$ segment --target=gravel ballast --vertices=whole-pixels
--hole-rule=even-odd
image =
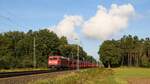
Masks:
[[[58,72],[54,72],[41,74],[30,75],[20,76],[14,77],[4,78],[0,78],[0,84],[28,84],[29,82],[33,82],[39,80],[50,78],[56,77],[56,76],[70,73],[72,71],[62,71]]]

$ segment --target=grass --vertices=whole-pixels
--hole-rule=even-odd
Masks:
[[[150,69],[148,68],[135,68],[131,67],[129,68],[115,68],[113,69],[114,73],[113,77],[115,78],[116,82],[118,82],[120,84],[127,84],[127,83],[126,79],[135,78],[150,78]]]
[[[108,69],[104,69],[96,68],[94,69],[87,69],[81,70],[78,72],[72,72],[69,74],[61,75],[56,77],[43,80],[40,80],[33,83],[29,83],[32,84],[116,84],[115,80],[113,79],[111,75],[112,75],[112,70]]]
[[[0,69],[0,72],[14,72],[27,71],[40,70],[49,70],[46,68],[17,68],[13,69]]]
[[[122,78],[135,77],[150,77],[150,69],[148,68],[116,68],[114,69],[115,73],[115,76]]]
[[[43,80],[39,80],[33,83],[29,83],[32,84],[126,84],[128,83],[126,79],[129,78],[139,77],[140,78],[150,78],[150,69],[146,68],[114,68],[110,69],[100,68],[96,68],[94,69],[87,69],[81,70],[78,72],[71,72],[70,74],[60,75],[56,77],[52,78],[45,79]]]

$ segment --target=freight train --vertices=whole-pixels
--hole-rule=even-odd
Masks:
[[[48,68],[63,69],[76,69],[78,65],[79,68],[93,68],[98,66],[96,65],[98,64],[94,63],[87,61],[83,61],[79,60],[79,64],[78,61],[75,59],[71,59],[66,57],[60,56],[49,56],[48,59]]]

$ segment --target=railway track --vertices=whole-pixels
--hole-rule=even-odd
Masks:
[[[27,71],[24,73],[24,71],[22,75],[22,72],[16,72],[15,73],[16,74],[12,74],[13,73],[15,72],[8,72],[10,73],[8,75],[7,72],[1,73],[0,74],[1,78],[0,79],[0,84],[30,84],[28,83],[33,84],[30,82],[34,82],[38,80],[43,80],[44,79],[57,77],[57,76],[66,74],[70,74],[70,72],[74,72],[74,70],[68,70],[56,71],[58,70],[54,71],[46,71],[42,70],[40,71],[36,71],[36,72],[30,71],[31,72],[29,73],[28,74],[29,71]],[[34,73],[30,73],[32,72]],[[3,73],[3,77],[2,75]],[[11,73],[11,76],[10,74]]]
[[[37,74],[41,74],[48,73],[57,72],[70,71],[75,71],[73,70],[69,70],[63,69],[65,70],[41,70],[27,71],[13,72],[0,72],[0,78],[6,78],[19,76],[32,75]]]
[[[5,78],[18,76],[29,75],[37,74],[48,73],[53,72],[55,71],[45,70],[36,70],[34,71],[28,71],[14,72],[0,72],[0,78]]]

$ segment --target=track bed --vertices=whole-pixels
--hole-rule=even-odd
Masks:
[[[39,74],[28,75],[24,75],[20,76],[22,75],[14,77],[0,78],[0,84],[29,84],[27,83],[32,82],[43,79],[51,78],[55,77],[59,75],[68,74],[73,71],[57,71],[57,72],[43,73],[41,74],[37,73]]]

